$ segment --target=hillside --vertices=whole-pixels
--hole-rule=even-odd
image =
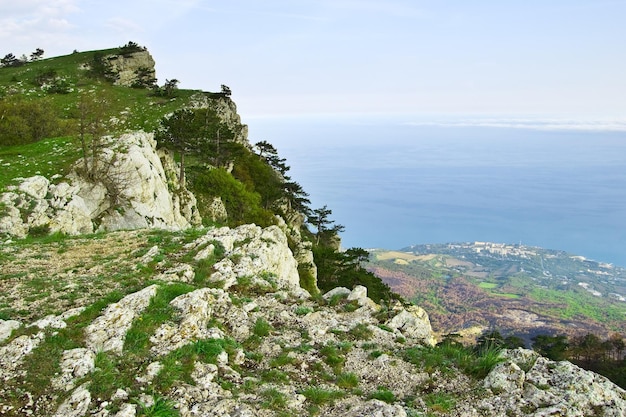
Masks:
[[[606,337],[615,332],[625,334],[626,300],[626,269],[561,252],[533,247],[479,242],[439,245],[416,245],[397,251],[375,250],[368,267],[404,297],[427,308],[435,327],[445,334],[473,330],[478,333],[485,328],[495,328],[507,334],[518,334],[528,339],[537,334],[566,334],[571,336],[591,333]]]
[[[0,67],[0,157],[3,168],[0,191],[0,416],[106,417],[157,416],[428,416],[625,415],[626,392],[605,378],[566,362],[555,362],[525,349],[504,349],[488,342],[468,347],[449,341],[438,344],[427,311],[396,296],[361,265],[367,254],[359,247],[340,252],[338,233],[343,227],[332,222],[329,208],[311,209],[305,191],[289,177],[286,162],[268,142],[251,144],[226,85],[219,94],[157,86],[148,51],[132,43],[118,48]],[[51,76],[37,86],[40,72]]]

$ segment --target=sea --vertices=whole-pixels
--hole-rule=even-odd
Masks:
[[[327,205],[332,211],[331,220],[346,227],[341,235],[343,247],[398,249],[417,244],[486,241],[534,246],[564,251],[598,261],[626,267],[626,121],[592,121],[584,122],[559,119],[439,116],[358,116],[261,117],[243,121],[249,125],[249,140],[253,143],[264,140],[272,143],[291,168],[288,174],[309,193],[312,209]]]

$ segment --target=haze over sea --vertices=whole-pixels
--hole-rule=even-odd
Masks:
[[[332,219],[347,228],[341,235],[344,247],[399,249],[414,244],[485,241],[522,244],[562,250],[596,260],[626,267],[626,122],[576,123],[552,120],[420,117],[398,117],[262,118],[249,120],[251,143],[266,140],[273,144],[291,167],[290,175],[309,192],[313,209],[326,204],[333,211]]]

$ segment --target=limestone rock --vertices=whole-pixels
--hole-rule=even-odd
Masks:
[[[10,337],[12,331],[20,327],[21,323],[19,321],[13,320],[1,320],[0,318],[0,342],[2,342]]]
[[[138,292],[129,295],[121,299],[119,302],[109,305],[101,316],[100,316],[85,329],[87,347],[96,352],[101,351],[112,351],[118,354],[122,353],[123,346],[126,333],[132,324],[133,319],[145,309],[149,304],[152,297],[156,294],[157,286],[152,285]]]
[[[626,392],[612,383],[606,378],[592,372],[586,371],[567,361],[555,362],[528,352],[522,349],[515,351],[506,351],[503,357],[512,356],[506,362],[498,364],[489,374],[482,385],[496,395],[485,398],[477,406],[483,410],[488,410],[495,415],[503,414],[507,409],[510,415],[530,415],[535,417],[557,415],[568,417],[594,415],[613,417],[626,415]],[[531,368],[525,373],[515,362],[520,360]],[[533,355],[537,360],[532,361]]]
[[[135,417],[137,410],[136,412],[137,406],[134,404],[130,404],[126,403],[121,406],[119,411],[113,416],[116,417]]]
[[[156,354],[164,355],[195,340],[213,338],[219,338],[223,336],[222,331],[216,328],[208,328],[207,325],[215,308],[227,308],[230,303],[230,298],[222,289],[203,288],[177,297],[169,303],[179,311],[182,319],[179,325],[166,323],[159,327],[150,340],[153,344],[151,351]]]
[[[7,380],[15,377],[16,376],[14,372],[21,364],[27,355],[29,355],[40,343],[44,337],[43,333],[40,332],[32,336],[23,335],[16,338],[6,345],[0,347],[0,380]]]
[[[84,307],[77,308],[71,309],[57,316],[53,315],[49,315],[41,319],[36,321],[27,327],[35,326],[43,330],[43,329],[50,328],[61,329],[66,327],[66,320],[79,314],[84,310]]]
[[[238,277],[254,277],[274,280],[278,289],[286,289],[293,292],[302,297],[309,297],[308,293],[300,287],[297,263],[289,247],[286,236],[278,226],[271,226],[264,229],[255,225],[244,225],[235,229],[223,228],[209,230],[206,235],[195,241],[193,245],[197,247],[203,247],[213,241],[218,241],[225,249],[228,256],[213,266],[216,271],[212,276],[211,281],[224,281],[224,288],[228,288],[236,283]]]
[[[75,349],[64,351],[61,363],[61,375],[54,379],[52,382],[53,387],[67,391],[71,390],[74,386],[74,381],[85,376],[94,371],[95,367],[95,360],[96,354],[91,350],[84,348],[77,348]]]
[[[24,179],[18,187],[20,191],[38,200],[43,200],[46,196],[48,192],[48,186],[50,185],[50,181],[46,178],[39,175]]]
[[[86,414],[91,402],[91,395],[85,384],[76,389],[67,400],[63,402],[54,415],[54,417],[80,417]]]
[[[79,174],[83,168],[84,161],[79,160],[74,171],[68,175],[69,182],[53,184],[43,176],[35,176],[21,180],[20,184],[0,196],[0,202],[4,207],[0,223],[0,233],[24,238],[32,227],[47,226],[51,232],[59,232],[72,235],[93,232],[96,224],[101,231],[144,228],[159,228],[179,230],[201,223],[193,194],[179,184],[175,170],[165,170],[164,166],[175,165],[170,154],[157,152],[153,133],[135,132],[116,138],[110,138],[102,152],[94,180]]]
[[[194,108],[209,108],[215,111],[222,123],[226,124],[231,131],[235,134],[234,140],[239,143],[246,145],[248,144],[247,138],[248,136],[248,126],[241,124],[241,119],[237,111],[236,105],[230,98],[226,97],[214,98],[202,93],[198,93],[191,97],[191,106]]]
[[[128,54],[113,55],[106,58],[109,65],[111,72],[115,74],[115,85],[130,87],[138,80],[137,74],[140,69],[147,69],[151,78],[156,78],[155,67],[155,62],[151,55],[147,50],[138,51]]]
[[[420,306],[411,305],[403,309],[391,319],[384,324],[392,329],[401,331],[404,336],[422,340],[424,344],[434,346],[436,343],[427,313]]]
[[[388,404],[379,400],[374,399],[362,404],[359,404],[355,407],[347,411],[344,415],[347,417],[358,417],[362,416],[381,417],[407,417],[406,411],[399,405]]]

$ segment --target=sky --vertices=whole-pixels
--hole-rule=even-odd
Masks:
[[[229,86],[243,118],[336,114],[512,114],[626,118],[626,24],[626,0],[263,0],[122,0],[0,0],[0,54],[30,55],[37,47],[45,50],[45,57],[120,46],[131,40],[147,47],[157,62],[157,76],[161,85],[168,79],[180,80],[180,87],[218,92],[222,83]]]

